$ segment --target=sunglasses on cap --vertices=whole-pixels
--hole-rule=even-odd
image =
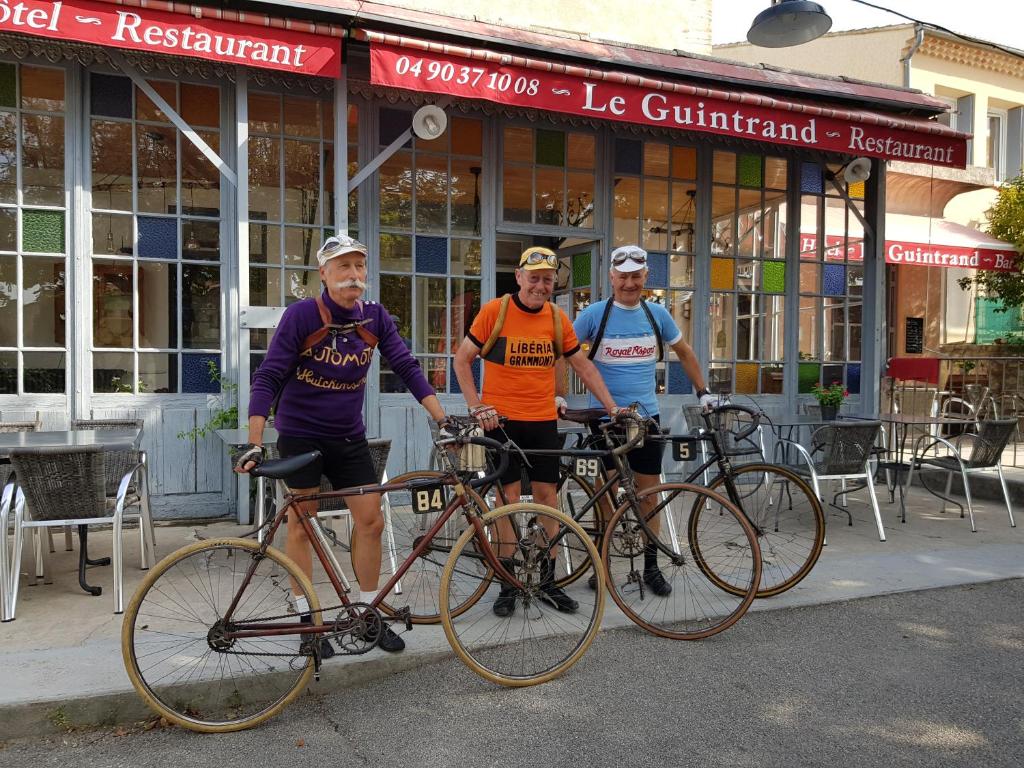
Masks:
[[[556,254],[549,249],[541,247],[534,247],[523,252],[519,264],[520,267],[529,266],[534,266],[543,264],[553,269],[558,267],[558,258]]]
[[[611,264],[614,266],[620,266],[628,260],[638,264],[646,265],[647,259],[647,253],[640,249],[629,249],[614,252],[611,257]]]

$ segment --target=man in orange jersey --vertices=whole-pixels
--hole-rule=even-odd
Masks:
[[[554,288],[558,259],[552,250],[535,246],[523,252],[515,277],[520,290],[508,300],[497,299],[483,306],[455,355],[454,371],[472,415],[492,438],[503,441],[506,435],[523,449],[559,449],[563,442],[557,431],[555,361],[564,356],[586,386],[611,415],[618,409],[592,362],[582,353],[571,322],[564,312],[549,301]],[[558,456],[530,456],[527,470],[535,502],[557,508]],[[548,602],[560,611],[571,613],[578,609],[576,601],[554,585],[554,559],[546,564],[541,586]],[[508,503],[519,500],[521,463],[514,454],[501,481]],[[496,616],[510,616],[515,611],[515,590],[504,584],[493,608]],[[483,393],[479,396],[470,365],[478,355],[484,358]],[[510,531],[498,531],[502,540],[509,541]],[[507,419],[499,431],[499,415]]]

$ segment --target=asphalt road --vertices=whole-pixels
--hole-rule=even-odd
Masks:
[[[695,643],[671,642],[631,629],[602,633],[583,660],[563,678],[538,688],[500,690],[469,672],[454,658],[367,685],[306,697],[272,722],[242,734],[206,736],[162,728],[74,733],[44,742],[8,744],[0,753],[3,768],[59,766],[178,766],[182,768],[280,766],[320,761],[326,766],[498,766],[506,768],[673,766],[831,766],[969,766],[973,768],[1024,765],[1024,581],[1018,580],[864,599],[852,602],[751,614],[717,638]]]

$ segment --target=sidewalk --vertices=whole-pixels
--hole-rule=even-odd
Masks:
[[[131,723],[151,715],[132,688],[123,667],[120,646],[121,617],[112,613],[110,568],[90,568],[91,581],[104,587],[102,597],[88,597],[77,586],[77,554],[59,549],[51,558],[55,583],[20,589],[17,620],[0,626],[0,641],[4,650],[4,684],[0,689],[0,740],[59,731],[70,726]],[[846,526],[846,515],[828,512],[828,543],[815,569],[799,586],[777,597],[756,602],[751,610],[767,610],[840,601],[882,594],[1024,577],[1024,520],[1011,529],[1003,503],[987,500],[976,503],[977,534],[952,510],[940,515],[938,501],[915,487],[908,498],[908,523],[899,523],[897,505],[888,505],[884,486],[878,487],[888,542],[878,542],[872,515],[863,491],[850,498],[854,526]],[[363,656],[337,657],[324,664],[321,683],[314,683],[314,690],[326,691],[390,674],[451,655],[441,627],[416,626],[406,637],[409,648],[401,654],[389,655],[377,650]],[[245,530],[231,523],[158,527],[158,558],[196,539],[239,534]],[[127,600],[144,574],[138,570],[137,538],[132,531],[126,535],[125,586]],[[630,624],[609,598],[602,626],[609,629]],[[89,538],[92,557],[109,554],[109,537],[99,532]],[[1014,480],[1024,481],[1024,470],[1009,470]],[[581,581],[573,589],[587,589]],[[673,643],[665,640],[667,652]]]

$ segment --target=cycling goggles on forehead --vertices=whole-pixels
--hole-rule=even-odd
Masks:
[[[556,254],[548,249],[539,247],[528,249],[522,254],[519,265],[521,267],[546,268],[550,268],[554,269],[558,267],[558,258]]]
[[[624,251],[612,253],[611,262],[613,266],[619,266],[625,263],[627,260],[639,264],[645,265],[647,261],[647,254],[643,251],[639,249]]]

